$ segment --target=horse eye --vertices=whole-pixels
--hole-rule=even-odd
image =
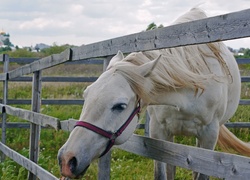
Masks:
[[[119,103],[117,104],[116,104],[112,107],[112,111],[124,111],[122,110],[126,109],[127,105],[123,103]]]

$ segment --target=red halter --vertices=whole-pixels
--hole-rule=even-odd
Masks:
[[[102,153],[100,156],[101,157],[107,153],[111,148],[114,144],[117,137],[119,137],[126,128],[130,123],[133,119],[136,114],[139,116],[140,108],[140,102],[139,100],[138,107],[136,107],[129,117],[121,127],[115,132],[113,132],[107,131],[94,125],[87,122],[79,121],[77,121],[75,127],[78,126],[86,128],[109,139],[108,144],[106,148]]]

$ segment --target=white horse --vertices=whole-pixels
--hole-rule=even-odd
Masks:
[[[123,54],[120,52],[113,57],[106,71],[91,85],[84,92],[85,103],[79,120],[67,141],[59,151],[58,158],[62,175],[71,178],[77,178],[84,174],[91,162],[104,154],[111,148],[113,144],[121,144],[128,140],[133,133],[136,127],[138,118],[137,114],[140,108],[137,102],[141,101],[143,105],[147,107],[151,119],[150,124],[150,137],[169,141],[173,141],[173,136],[178,134],[195,136],[197,139],[197,146],[204,148],[213,150],[219,137],[220,143],[226,147],[231,147],[245,155],[250,155],[250,147],[245,143],[236,138],[223,124],[231,118],[235,112],[237,108],[240,96],[240,75],[235,59],[223,43],[210,43],[205,44],[158,50],[145,52],[133,53],[124,58]],[[155,162],[155,179],[173,179],[174,169],[169,165],[167,176],[165,164],[161,162]],[[205,13],[198,8],[194,8],[189,12],[178,19],[176,23],[185,22],[200,19],[206,17]],[[206,175],[194,173],[194,179],[208,179]]]

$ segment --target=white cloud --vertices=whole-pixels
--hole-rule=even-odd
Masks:
[[[73,4],[71,5],[70,6],[69,13],[72,15],[81,15],[82,14],[84,9],[83,5],[79,4]]]
[[[147,10],[143,9],[139,9],[136,14],[136,17],[139,21],[144,22],[148,22],[153,20],[153,15]]]
[[[56,28],[66,28],[70,27],[71,23],[70,21],[60,21],[52,19],[42,18],[36,18],[30,21],[27,21],[23,22],[19,25],[19,29],[22,30],[42,30]]]
[[[142,5],[143,6],[148,6],[152,5],[152,1],[150,0],[144,0],[144,1]]]
[[[77,0],[73,1],[67,0],[34,0],[30,1],[26,0],[1,0],[0,13],[0,27],[10,33],[11,40],[14,44],[23,45],[28,45],[43,42],[50,44],[54,42],[61,44],[66,43],[78,45],[92,43],[99,41],[142,31],[152,22],[159,24],[168,25],[173,22],[176,18],[187,11],[200,3],[196,0],[170,0],[166,1],[158,0],[115,0]],[[210,0],[200,6],[211,15],[217,15],[240,10],[250,7],[250,1],[242,0],[231,0],[230,2],[226,0]],[[242,44],[246,44],[250,44],[248,40],[242,40]],[[237,46],[241,46],[239,42]]]
[[[46,27],[50,24],[51,24],[51,20],[47,20],[42,18],[36,18],[30,21],[26,21],[20,24],[19,28],[22,30],[34,28],[42,29]]]

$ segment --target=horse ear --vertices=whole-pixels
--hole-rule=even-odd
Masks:
[[[145,77],[149,76],[152,71],[155,67],[159,61],[161,57],[161,56],[160,54],[157,58],[152,61],[151,61],[140,66],[139,69],[140,74]]]
[[[112,67],[115,63],[120,61],[125,58],[124,57],[123,53],[119,50],[117,54],[111,59],[107,68],[108,69]]]

